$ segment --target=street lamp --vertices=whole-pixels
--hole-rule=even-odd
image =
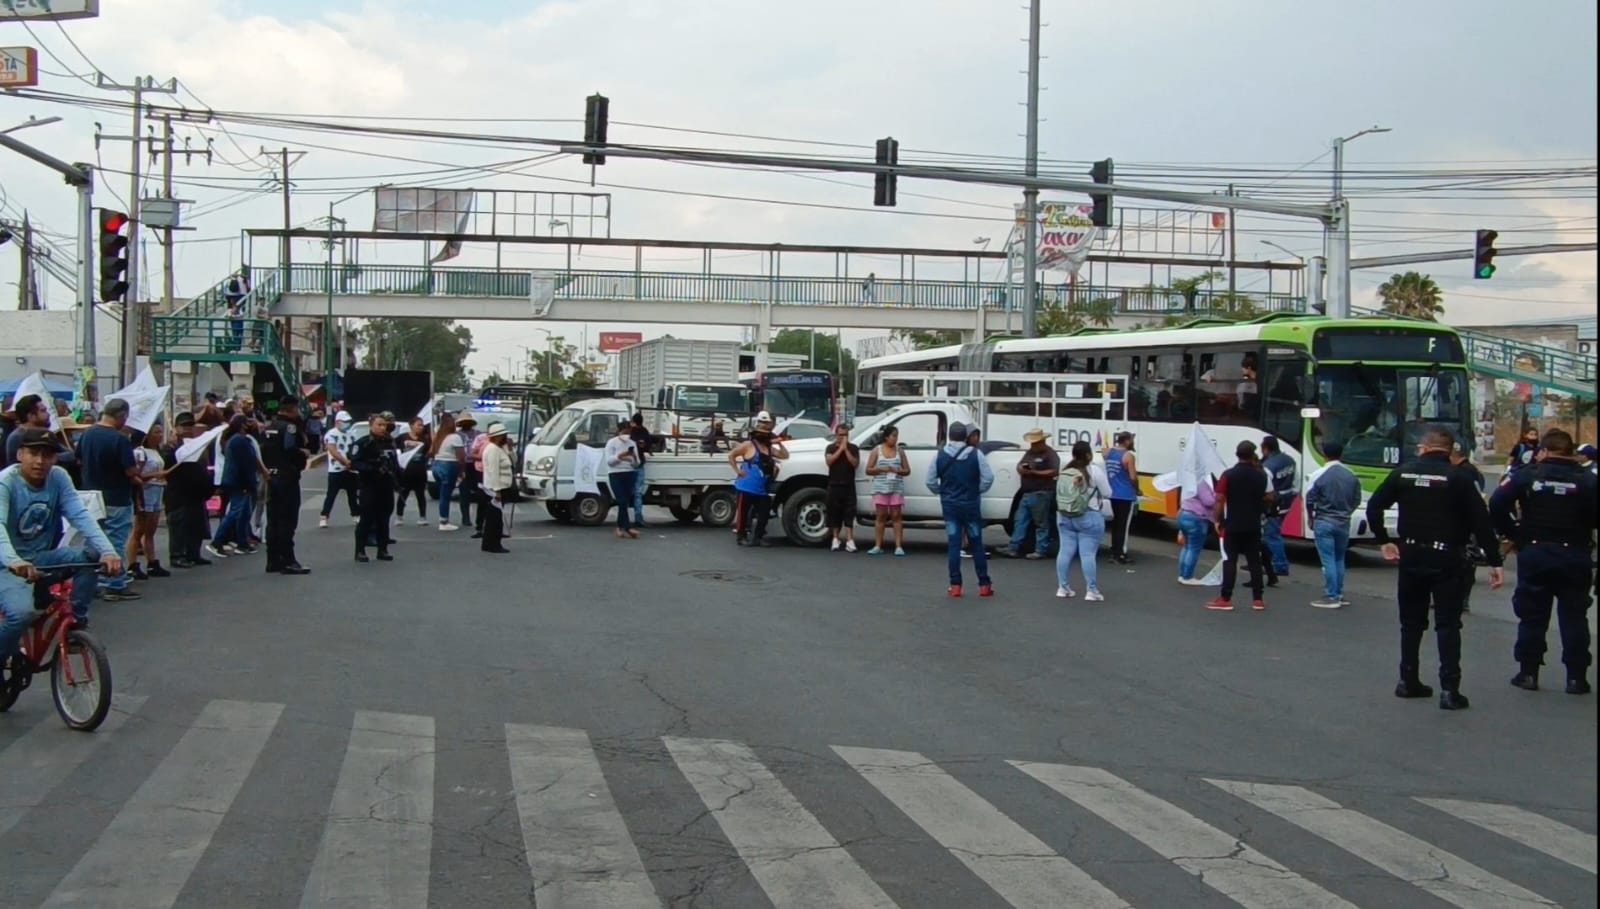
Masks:
[[[4,135],[14,133],[26,129],[34,127],[46,125],[62,121],[58,115],[42,118],[30,117],[27,121],[5,129],[0,131],[0,135]]]
[[[1329,263],[1327,313],[1334,318],[1349,318],[1351,313],[1351,280],[1349,263],[1350,243],[1350,212],[1343,192],[1344,146],[1349,142],[1366,135],[1391,132],[1390,128],[1375,125],[1344,137],[1332,141],[1333,161],[1333,207],[1337,236],[1332,238],[1332,248],[1327,250]]]
[[[336,222],[334,211],[336,205],[365,194],[368,190],[362,189],[335,200],[331,200],[328,205],[325,276],[326,290],[325,345],[324,357],[325,367],[325,375],[324,379],[327,389],[327,397],[331,401],[334,395],[333,386],[335,371],[333,327],[334,323],[334,292],[333,269],[334,226]]]
[[[1335,200],[1342,199],[1343,183],[1343,167],[1344,145],[1349,142],[1366,135],[1387,133],[1392,132],[1390,128],[1375,125],[1345,137],[1334,139],[1332,144],[1333,150],[1333,196]]]
[[[1270,240],[1262,240],[1263,245],[1271,247],[1292,257],[1304,265],[1306,261],[1304,257]]]

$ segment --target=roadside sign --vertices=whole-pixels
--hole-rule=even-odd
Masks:
[[[99,17],[99,0],[0,0],[0,22],[11,20],[24,20],[39,21],[64,20]]]
[[[601,332],[599,338],[599,351],[608,354],[616,353],[628,347],[642,343],[643,339],[642,333],[636,332]]]
[[[37,51],[31,47],[0,47],[0,88],[11,89],[34,86],[38,84],[38,76]]]

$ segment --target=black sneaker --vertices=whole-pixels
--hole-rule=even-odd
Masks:
[[[171,573],[158,562],[151,562],[148,571],[148,576],[154,578],[163,578],[170,577]]]
[[[103,599],[108,602],[119,602],[134,601],[142,599],[142,594],[130,589],[124,589],[119,591],[111,590],[106,590],[103,595]]]
[[[142,567],[135,565],[128,572],[131,578],[138,581],[147,581],[149,576]]]

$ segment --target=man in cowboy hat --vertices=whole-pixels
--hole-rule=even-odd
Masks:
[[[1048,435],[1043,428],[1034,428],[1024,434],[1023,439],[1029,446],[1018,462],[1021,496],[1014,516],[1014,529],[1006,555],[1013,558],[1020,556],[1031,531],[1035,538],[1032,550],[1025,557],[1038,560],[1048,554],[1054,501],[1055,482],[1061,467],[1059,456],[1048,443]]]

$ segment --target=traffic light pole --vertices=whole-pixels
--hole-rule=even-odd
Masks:
[[[1041,0],[1030,0],[1029,19],[1025,156],[1025,175],[1030,178],[1037,177],[1038,147],[1038,114],[1041,16]],[[1029,186],[1024,189],[1023,282],[1023,338],[1034,338],[1037,334],[1037,293],[1038,186]]]
[[[1472,260],[1477,252],[1472,249],[1455,250],[1392,256],[1351,259],[1349,267],[1353,269],[1379,268],[1395,266],[1457,260]],[[1595,243],[1571,243],[1567,244],[1543,244],[1501,248],[1497,250],[1497,257],[1584,252],[1595,252],[1600,246]]]

